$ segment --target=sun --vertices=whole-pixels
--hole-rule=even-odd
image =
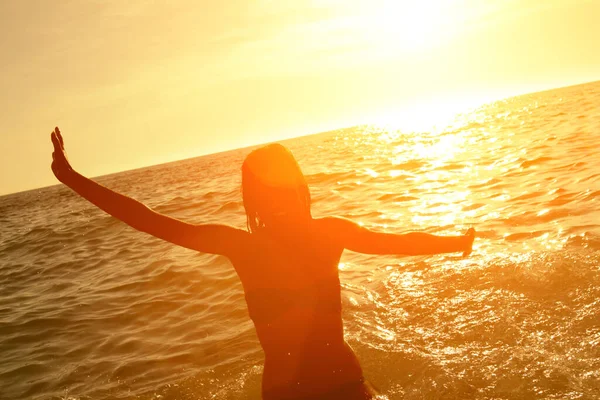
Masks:
[[[456,20],[460,13],[459,3],[465,0],[373,0],[369,1],[353,0],[347,0],[343,2],[331,1],[323,1],[334,8],[341,14],[345,15],[344,22],[352,27],[352,42],[359,43],[379,53],[395,54],[425,50],[445,41],[453,32]]]
[[[365,15],[365,23],[369,28],[366,35],[373,44],[389,50],[410,51],[421,50],[433,45],[440,39],[444,37],[447,15],[442,14],[443,1],[386,1],[374,2]]]

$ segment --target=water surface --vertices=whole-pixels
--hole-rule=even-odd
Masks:
[[[479,231],[473,254],[466,260],[457,255],[427,257],[369,256],[346,252],[339,265],[346,337],[360,358],[366,376],[393,399],[600,399],[600,158],[598,154],[600,125],[600,82],[498,101],[458,116],[450,125],[429,131],[412,132],[374,126],[362,126],[286,141],[308,177],[313,199],[313,216],[340,215],[390,233],[418,230],[442,234],[464,233],[471,225]],[[258,399],[263,356],[246,309],[241,285],[226,258],[185,250],[137,232],[93,207],[62,185],[0,197],[0,399]],[[240,167],[248,148],[98,178],[104,185],[142,201],[158,211],[196,223],[224,222],[243,228],[245,224],[240,187]]]

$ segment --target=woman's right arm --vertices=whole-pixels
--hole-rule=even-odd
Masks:
[[[77,193],[107,213],[136,229],[180,246],[203,252],[224,255],[230,257],[239,249],[241,243],[245,238],[247,232],[225,225],[210,224],[194,225],[156,212],[142,203],[122,194],[115,192],[84,176],[74,171],[67,159],[62,136],[58,128],[51,133],[51,139],[54,146],[52,169],[57,179],[69,187]]]

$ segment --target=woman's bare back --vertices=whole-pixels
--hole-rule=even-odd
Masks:
[[[329,389],[362,379],[362,371],[354,353],[344,340],[344,335],[341,310],[341,290],[337,268],[344,248],[331,236],[322,220],[313,219],[310,225],[301,231],[289,232],[285,236],[265,233],[248,235],[248,242],[239,258],[231,260],[243,284],[250,316],[255,324],[257,335],[265,353],[265,368],[263,378],[263,389],[265,398],[285,395],[304,396],[325,392]]]

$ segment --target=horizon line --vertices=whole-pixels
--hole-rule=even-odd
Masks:
[[[250,144],[239,147],[229,148],[209,153],[203,153],[190,157],[171,160],[154,164],[146,165],[128,169],[116,171],[101,175],[90,177],[90,179],[94,179],[106,177],[122,173],[135,171],[153,167],[162,166],[178,162],[195,159],[200,157],[216,155],[234,151],[239,151],[272,143],[292,140],[334,132],[340,130],[348,129],[375,124],[375,123],[364,122],[318,132],[314,132],[292,137],[287,137],[275,140]],[[483,101],[477,105],[467,107],[463,110],[456,113],[464,112],[493,103],[506,100],[517,97],[539,94],[547,92],[591,84],[600,83],[600,79],[597,80],[587,81],[539,90],[505,96],[492,100]],[[8,196],[20,194],[28,192],[50,188],[56,186],[63,184],[59,182],[55,184],[44,186],[35,187],[14,192],[0,193],[0,198]]]

